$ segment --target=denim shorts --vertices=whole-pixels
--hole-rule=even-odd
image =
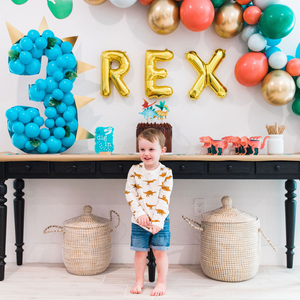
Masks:
[[[140,226],[136,224],[132,223],[131,241],[131,245],[130,249],[136,251],[149,251],[150,247],[155,250],[165,251],[170,249],[170,222],[169,217],[167,217],[164,224],[164,228],[154,235],[150,232],[144,229]]]

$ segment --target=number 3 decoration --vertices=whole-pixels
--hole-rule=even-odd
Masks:
[[[63,39],[57,38],[49,28],[44,18],[41,24],[39,30],[30,30],[26,36],[7,23],[8,30],[13,44],[9,52],[9,58],[8,63],[10,72],[17,75],[35,75],[39,73],[41,68],[41,59],[44,54],[48,59],[46,70],[47,75],[46,79],[36,79],[35,84],[29,85],[29,100],[37,102],[43,102],[45,109],[44,113],[46,118],[41,117],[38,109],[33,107],[19,106],[14,106],[6,111],[8,129],[13,145],[19,149],[27,153],[37,154],[54,153],[61,153],[69,149],[78,139],[94,138],[94,136],[78,125],[78,117],[77,110],[95,99],[81,96],[74,96],[71,92],[73,88],[73,84],[78,74],[94,68],[94,67],[83,62],[77,61],[72,51],[77,37],[71,37]]]

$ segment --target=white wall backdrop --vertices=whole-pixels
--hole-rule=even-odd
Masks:
[[[37,78],[45,78],[45,62],[40,74],[35,76],[17,76],[8,72],[7,53],[11,45],[5,22],[9,23],[25,34],[31,29],[37,29],[44,15],[50,28],[59,38],[78,35],[78,40],[73,51],[77,59],[93,65],[95,69],[79,75],[74,85],[73,94],[97,98],[79,111],[79,124],[93,134],[98,126],[113,126],[115,130],[114,137],[115,153],[135,153],[135,125],[143,120],[141,114],[144,94],[144,59],[146,50],[172,50],[175,59],[157,65],[168,70],[168,77],[156,83],[173,87],[174,94],[165,100],[170,109],[168,120],[173,126],[173,153],[200,154],[199,136],[209,135],[216,139],[228,135],[247,136],[267,134],[265,125],[277,123],[288,125],[284,135],[286,153],[300,152],[300,118],[291,111],[291,103],[282,107],[274,107],[267,104],[261,96],[260,86],[249,88],[239,85],[234,76],[234,68],[238,59],[248,51],[240,36],[227,40],[217,36],[212,27],[203,32],[197,33],[189,31],[181,24],[174,33],[162,37],[151,31],[147,23],[147,8],[138,2],[130,8],[122,9],[113,6],[109,1],[99,6],[90,6],[82,0],[74,1],[73,11],[67,19],[59,20],[52,15],[45,1],[29,0],[26,4],[18,6],[8,0],[0,3],[1,32],[0,55],[0,78],[2,101],[0,108],[0,152],[7,151],[18,152],[9,139],[4,111],[15,105],[34,106],[43,110],[42,105],[28,101],[28,84],[34,83]],[[25,262],[62,262],[62,234],[43,235],[43,229],[52,224],[61,225],[64,220],[80,215],[85,204],[93,205],[93,213],[108,218],[110,209],[116,210],[121,216],[121,225],[113,234],[113,263],[133,263],[133,252],[129,250],[130,236],[130,211],[124,197],[125,180],[25,180]],[[170,263],[199,263],[199,232],[193,229],[182,220],[182,213],[193,218],[193,198],[206,198],[206,211],[221,207],[220,199],[225,195],[231,195],[236,207],[259,217],[264,231],[277,248],[277,253],[262,239],[262,264],[286,265],[285,250],[284,181],[221,181],[175,180],[170,207],[171,216],[172,246],[169,251]],[[184,54],[193,49],[207,63],[217,48],[226,49],[226,56],[215,74],[228,89],[227,98],[219,99],[208,86],[197,101],[189,99],[188,92],[196,80],[198,75],[186,59]],[[130,72],[124,77],[130,92],[129,98],[122,98],[113,87],[111,97],[103,99],[100,94],[100,54],[106,50],[125,50],[131,63]],[[8,180],[8,198],[7,262],[15,261],[12,182]],[[300,27],[298,21],[293,31],[279,46],[287,54],[294,55],[300,39],[298,34]],[[94,140],[77,142],[67,153],[94,153]],[[288,0],[284,3],[292,8],[296,16],[300,15],[300,2]],[[295,265],[300,265],[299,229],[296,233]],[[300,221],[298,212],[296,227]]]

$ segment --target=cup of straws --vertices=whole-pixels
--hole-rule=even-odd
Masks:
[[[284,152],[284,144],[283,133],[286,127],[285,125],[277,126],[277,122],[276,121],[275,125],[266,125],[266,128],[270,137],[267,141],[267,153],[270,155],[282,155]]]

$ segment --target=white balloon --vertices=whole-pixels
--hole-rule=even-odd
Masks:
[[[241,36],[244,41],[247,42],[251,35],[252,36],[254,34],[259,32],[259,30],[258,25],[247,25],[247,27],[246,25],[242,31]]]
[[[253,0],[253,5],[258,7],[263,11],[269,6],[275,4],[280,4],[284,1],[282,0]]]
[[[299,76],[296,81],[297,87],[300,88],[300,76]]]
[[[277,51],[270,55],[268,62],[269,62],[270,67],[272,67],[274,69],[282,69],[287,63],[287,55],[284,53],[280,51]]]
[[[267,41],[265,37],[258,33],[254,33],[256,34],[251,35],[248,41],[248,47],[253,51],[257,52],[261,51],[266,47],[267,43]]]
[[[111,3],[116,6],[120,8],[126,8],[131,6],[138,0],[110,0]]]

